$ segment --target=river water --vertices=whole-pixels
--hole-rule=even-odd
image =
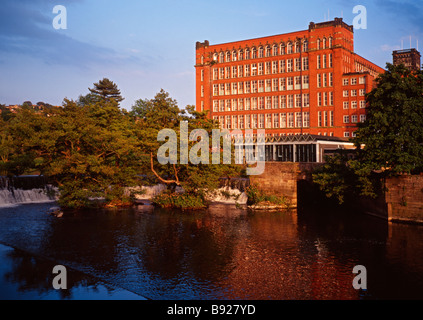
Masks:
[[[362,299],[423,299],[423,226],[392,224],[371,216],[316,209],[300,212],[253,212],[230,205],[214,204],[208,210],[192,213],[159,209],[148,206],[122,210],[79,211],[66,214],[60,219],[47,214],[54,203],[19,205],[0,209],[0,299],[7,299],[190,299],[252,299],[256,300],[311,299],[351,300]],[[67,266],[68,291],[53,290],[51,285],[53,265]],[[355,275],[352,271],[358,264],[367,268],[367,291],[356,291],[352,285]]]

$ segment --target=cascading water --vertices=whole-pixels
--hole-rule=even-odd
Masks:
[[[0,177],[0,207],[11,206],[15,205],[33,203],[52,202],[56,200],[57,189],[51,185],[49,185],[43,176],[21,176],[17,177]]]

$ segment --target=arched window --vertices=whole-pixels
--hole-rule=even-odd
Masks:
[[[273,46],[272,52],[273,51],[272,55],[275,56],[279,55],[278,54],[278,47],[275,43]]]
[[[228,50],[226,53],[226,62],[230,62],[231,60],[231,54]]]
[[[250,51],[250,50],[248,47],[245,51],[245,59],[247,60],[251,58]]]
[[[328,42],[328,47],[331,48],[333,47],[333,38],[331,37],[329,37]]]
[[[213,59],[216,63],[218,60],[218,54],[216,53],[214,53],[213,58]]]
[[[285,54],[285,45],[286,44],[282,43],[280,45],[280,54],[283,55]]]
[[[301,40],[296,40],[298,41],[295,41],[294,47],[294,51],[295,53],[299,53],[300,52]]]
[[[326,49],[326,38],[323,38],[322,43],[322,48],[325,49]]]
[[[287,54],[292,54],[292,42],[288,42],[287,45]]]
[[[320,49],[321,41],[319,37],[317,40],[317,49],[319,50]]]
[[[241,61],[242,61],[244,57],[243,56],[243,50],[239,50],[238,53],[238,60]]]
[[[266,46],[265,56],[268,57],[272,56],[271,55],[271,47],[270,46]]]
[[[252,49],[252,59],[256,59],[257,57],[257,50],[254,46]]]
[[[204,56],[201,56],[201,64],[204,64]]]
[[[261,45],[259,48],[259,58],[263,58],[264,56],[264,49]]]
[[[303,52],[308,52],[308,40],[306,39],[304,39],[303,44]]]
[[[220,52],[219,58],[219,62],[222,63],[224,62],[224,52]]]
[[[237,52],[234,50],[232,53],[232,61],[237,61]]]

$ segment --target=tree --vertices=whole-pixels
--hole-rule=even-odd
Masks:
[[[348,195],[353,197],[359,195],[375,197],[383,192],[383,182],[386,177],[407,173],[418,173],[423,172],[423,71],[411,71],[403,65],[395,66],[387,63],[387,71],[379,76],[376,80],[376,87],[366,96],[367,106],[367,116],[365,122],[359,124],[354,141],[357,148],[357,153],[355,159],[350,159],[339,157],[329,158],[324,166],[313,174],[313,179],[329,197],[337,197],[341,204]]]
[[[422,172],[423,168],[423,71],[413,72],[401,65],[395,66],[387,63],[387,71],[376,79],[377,87],[368,94],[366,98],[368,104],[366,121],[359,125],[355,142],[359,150],[357,166],[368,172],[374,170],[382,170],[387,175],[392,175],[403,173]]]
[[[121,95],[121,93],[116,84],[112,81],[106,78],[101,79],[98,83],[94,83],[94,87],[93,89],[89,88],[89,90],[93,95],[105,100],[109,100],[113,99],[118,103],[124,100],[124,99]]]
[[[187,123],[189,134],[196,129],[202,129],[207,132],[209,139],[204,143],[211,147],[212,129],[218,129],[217,125],[214,121],[207,118],[206,113],[196,112],[194,106],[187,106],[186,110],[180,110],[177,105],[177,102],[169,96],[169,94],[162,89],[153,99],[138,100],[133,107],[131,113],[138,125],[140,138],[144,144],[143,148],[150,159],[150,172],[156,177],[158,182],[166,184],[172,191],[177,186],[182,187],[185,192],[185,196],[172,197],[166,198],[170,201],[175,201],[184,197],[183,201],[179,202],[178,206],[188,205],[188,203],[205,204],[207,195],[219,187],[219,178],[226,176],[234,176],[240,174],[240,167],[233,165],[216,165],[203,163],[195,164],[189,162],[185,164],[181,164],[181,134],[180,130],[182,121]],[[176,157],[178,159],[177,163],[164,165],[160,164],[157,160],[158,149],[164,144],[157,140],[159,132],[164,129],[170,129],[174,131],[179,142]],[[189,141],[188,147],[189,151],[198,141]],[[160,204],[167,204],[165,201]],[[163,198],[157,200],[160,202]]]

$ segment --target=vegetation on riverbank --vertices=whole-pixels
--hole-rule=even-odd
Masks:
[[[163,143],[158,140],[158,134],[163,129],[172,129],[180,137],[180,123],[186,123],[188,128],[187,136],[196,129],[202,129],[211,135],[212,129],[218,129],[217,123],[207,118],[206,113],[196,112],[194,106],[188,106],[183,110],[179,109],[177,102],[170,97],[168,93],[162,90],[152,99],[137,100],[129,113],[118,104],[123,100],[116,84],[106,78],[93,85],[88,94],[76,100],[65,99],[62,107],[42,110],[31,108],[22,108],[6,118],[0,118],[0,170],[2,175],[11,176],[37,172],[47,177],[58,187],[60,192],[59,203],[63,208],[83,208],[93,206],[129,206],[135,197],[127,193],[128,188],[144,185],[140,174],[153,176],[156,183],[163,183],[172,191],[176,185],[186,190],[181,200],[174,199],[166,202],[157,198],[157,205],[184,207],[206,205],[204,194],[205,190],[213,190],[219,187],[219,178],[239,175],[240,169],[235,165],[180,164],[181,154],[180,148],[174,155],[169,148],[166,154],[171,161],[167,164],[159,163],[157,157],[159,149]],[[199,141],[188,141],[188,149]],[[210,141],[204,141],[207,146],[211,145]],[[98,202],[91,199],[103,199]]]
[[[257,184],[253,184],[246,188],[246,194],[248,198],[247,203],[248,206],[254,208],[261,208],[259,207],[268,208],[274,208],[289,209],[291,205],[289,199],[283,195],[279,196],[267,193],[260,189],[260,188]]]

